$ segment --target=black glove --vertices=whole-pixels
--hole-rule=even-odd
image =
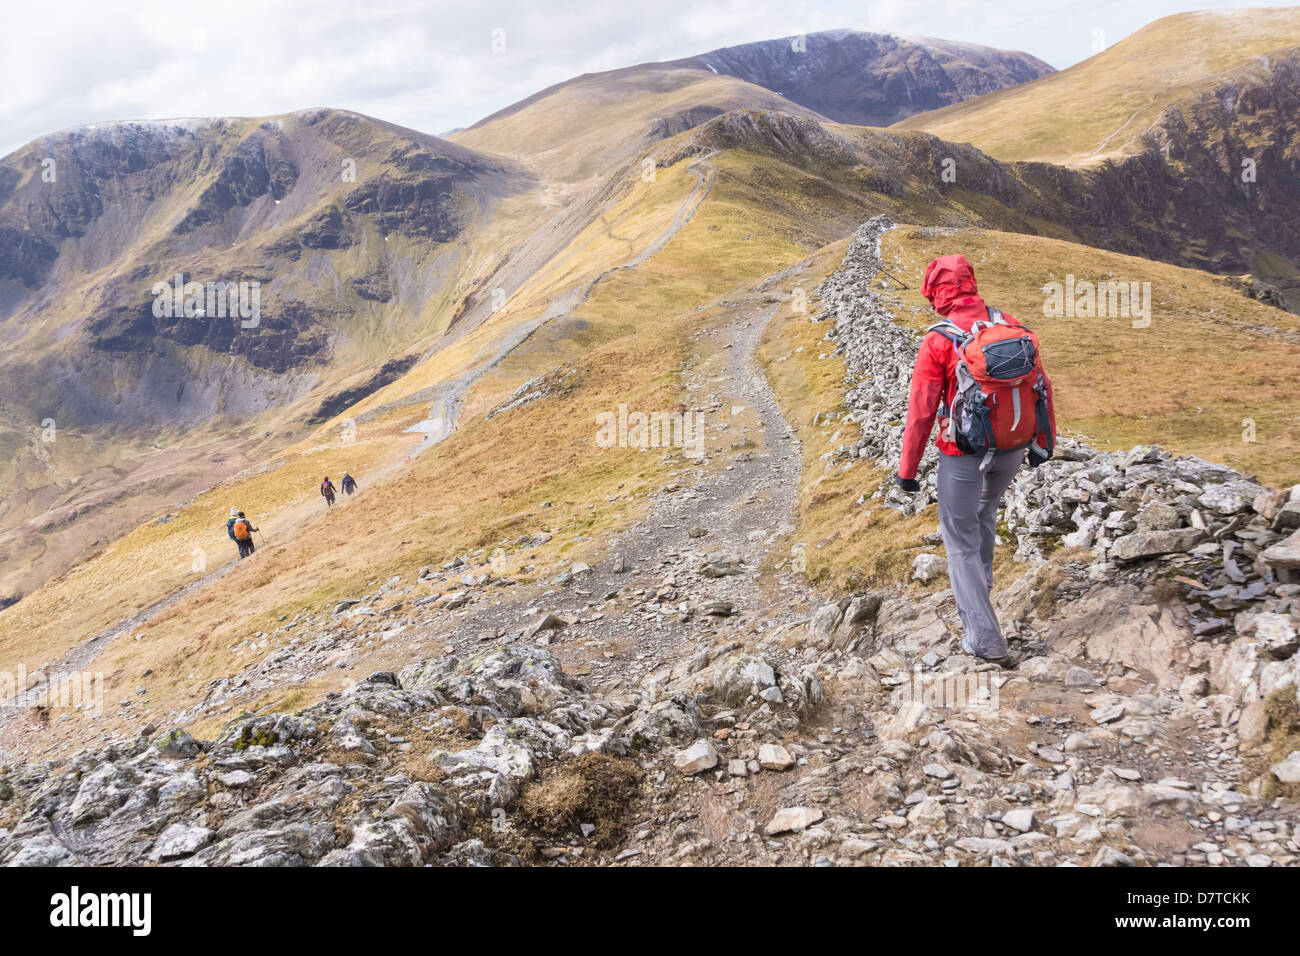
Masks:
[[[911,493],[919,492],[920,488],[920,482],[914,478],[910,479],[903,478],[896,474],[895,481],[902,490]]]

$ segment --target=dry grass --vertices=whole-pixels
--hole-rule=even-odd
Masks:
[[[1293,752],[1300,750],[1300,705],[1293,690],[1288,689],[1272,694],[1267,701],[1268,725],[1265,747],[1266,761],[1262,770],[1265,775],[1264,798],[1271,799],[1281,796],[1291,798],[1300,796],[1300,785],[1280,783],[1268,770],[1270,765],[1283,761]]]
[[[572,842],[581,840],[579,826],[590,823],[596,829],[588,842],[597,847],[613,846],[622,832],[622,822],[639,793],[645,775],[636,762],[630,759],[595,753],[586,753],[576,758],[553,765],[525,789],[519,801],[518,812],[523,823],[548,841]]]
[[[1026,83],[902,120],[895,128],[924,130],[951,142],[969,142],[996,158],[1088,166],[1136,150],[1138,137],[1153,124],[1162,109],[1228,78],[1237,69],[1246,68],[1254,58],[1300,45],[1300,9],[1286,8],[1185,13],[1158,20],[1102,52],[1066,70]]]
[[[795,543],[802,546],[808,580],[832,594],[863,588],[907,586],[913,557],[926,547],[922,537],[938,528],[934,511],[910,517],[869,500],[871,494],[891,477],[889,466],[859,461],[848,467],[823,461],[821,456],[860,437],[856,425],[823,419],[814,425],[815,416],[846,410],[843,404],[845,367],[842,357],[829,354],[835,346],[823,338],[832,326],[811,323],[807,316],[782,311],[771,326],[759,356],[790,421],[803,445],[804,466]],[[839,263],[845,243],[830,245],[809,270],[809,289],[817,283],[811,276],[833,270]]]

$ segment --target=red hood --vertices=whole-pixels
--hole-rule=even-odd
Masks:
[[[947,316],[959,305],[962,312],[982,310],[983,302],[978,295],[978,289],[972,266],[962,254],[952,254],[935,259],[927,265],[921,291],[939,314]]]

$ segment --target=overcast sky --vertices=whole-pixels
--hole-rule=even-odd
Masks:
[[[433,134],[465,126],[550,84],[587,72],[702,53],[721,46],[840,27],[962,40],[1029,52],[1061,69],[1090,55],[1097,29],[1111,45],[1153,19],[1195,7],[1185,0],[828,0],[652,0],[648,2],[540,2],[416,0],[136,0],[60,0],[56,3],[4,0],[0,13],[0,156],[47,132],[98,121],[206,116],[261,116],[314,106],[344,107]],[[1286,6],[1255,0],[1214,4],[1219,7]]]

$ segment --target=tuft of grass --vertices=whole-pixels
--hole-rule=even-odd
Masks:
[[[634,760],[597,753],[585,753],[577,758],[554,765],[540,779],[528,785],[517,804],[521,821],[547,840],[564,841],[578,838],[580,824],[593,824],[596,828],[590,842],[599,847],[611,846],[622,832],[622,823],[630,807],[639,794],[644,774]]]

